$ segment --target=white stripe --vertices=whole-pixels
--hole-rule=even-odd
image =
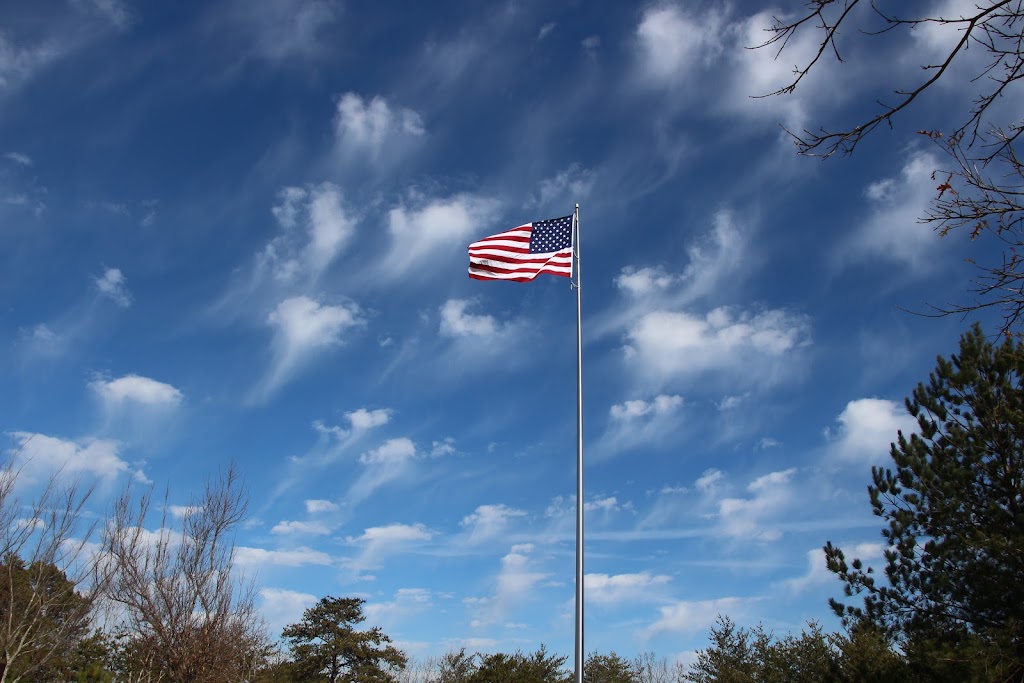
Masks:
[[[526,253],[510,252],[499,250],[479,250],[470,254],[471,260],[478,260],[488,258],[509,260],[510,261],[521,261],[543,259],[558,259],[571,258],[571,255],[564,255],[559,252],[541,253],[530,254]]]
[[[532,230],[520,230],[516,229],[486,237],[483,239],[470,245],[471,248],[477,245],[486,243],[493,240],[501,240],[519,237],[529,238],[532,234]]]

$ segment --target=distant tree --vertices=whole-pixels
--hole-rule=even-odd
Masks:
[[[879,41],[901,32],[909,45],[912,32],[932,28],[928,45],[939,53],[920,54],[920,72],[910,83],[892,83],[893,73],[878,72],[879,88],[893,92],[887,99],[872,93],[865,98],[876,107],[872,113],[837,126],[790,132],[801,154],[820,156],[853,153],[861,141],[880,127],[891,126],[894,119],[907,116],[941,80],[955,92],[967,93],[962,112],[952,112],[952,122],[948,130],[918,130],[936,143],[948,159],[949,167],[935,170],[936,197],[930,209],[920,219],[943,235],[965,227],[972,239],[986,233],[997,238],[1004,251],[1001,263],[980,264],[981,275],[969,287],[979,298],[972,302],[937,308],[939,314],[958,313],[991,306],[1003,311],[1003,332],[1017,329],[1024,321],[1024,169],[1020,155],[1024,121],[1018,108],[1001,106],[1019,94],[1018,89],[1024,78],[1024,5],[1018,0],[975,0],[959,3],[914,3],[885,0],[793,0],[794,11],[779,16],[768,29],[769,37],[760,47],[777,50],[777,58],[785,54],[790,41],[809,32],[817,34],[817,48],[806,62],[794,66],[793,78],[766,96],[786,95],[804,86],[806,76],[828,59],[843,62],[851,42]]]
[[[391,639],[378,627],[358,632],[354,627],[365,620],[362,607],[366,601],[356,598],[339,598],[327,596],[305,611],[300,622],[287,626],[282,633],[290,648],[296,679],[305,683],[337,683],[355,681],[362,683],[374,683],[394,680],[392,674],[406,665],[407,659],[401,651],[390,645]]]
[[[123,620],[116,642],[119,679],[133,682],[162,681],[169,683],[232,683],[252,677],[270,650],[254,601],[254,589],[241,583],[234,573],[234,530],[245,517],[247,501],[237,470],[232,466],[217,478],[206,483],[201,497],[192,501],[176,525],[171,522],[166,494],[159,529],[152,533],[145,528],[152,502],[151,490],[136,500],[128,491],[117,501],[103,540],[103,549],[113,571],[109,594]]]
[[[474,655],[467,654],[465,648],[461,648],[458,652],[447,652],[439,661],[437,676],[434,683],[466,683],[477,669],[476,660]]]
[[[75,649],[68,658],[68,667],[71,676],[70,680],[76,683],[114,683],[112,667],[112,658],[113,654],[107,634],[97,630],[90,635],[80,640]]]
[[[644,651],[635,656],[632,661],[632,668],[638,683],[676,683],[683,680],[686,667],[680,663],[670,664],[666,658],[657,656],[654,652]]]
[[[550,654],[542,644],[535,653],[528,655],[518,651],[511,655],[501,653],[482,655],[478,667],[468,679],[469,683],[569,683],[574,676],[564,668],[568,657]]]
[[[0,653],[0,681],[48,681],[64,679],[70,669],[69,656],[88,630],[89,601],[75,591],[75,585],[53,564],[38,562],[27,565],[15,555],[8,555],[0,565],[0,622],[3,626],[3,649]]]
[[[753,632],[753,646],[759,671],[756,677],[757,683],[816,683],[835,679],[839,666],[833,640],[825,634],[817,623],[811,622],[798,638],[791,634],[779,639],[774,639],[759,625]]]
[[[745,629],[737,627],[735,623],[725,616],[719,616],[716,624],[710,632],[711,644],[708,648],[698,652],[696,660],[684,675],[683,680],[695,683],[755,683],[759,664],[751,633]]]
[[[912,680],[909,668],[904,657],[895,651],[893,639],[883,631],[866,620],[851,625],[846,634],[836,639],[839,674],[835,679],[841,683],[908,683]]]
[[[856,558],[848,563],[841,549],[829,543],[824,547],[828,568],[842,579],[846,596],[863,598],[861,605],[830,601],[835,612],[851,627],[867,621],[895,639],[915,666],[943,661],[947,668],[961,666],[975,673],[980,666],[987,672],[981,680],[1020,681],[1024,676],[1024,346],[1011,338],[994,347],[976,325],[961,338],[959,353],[948,360],[940,357],[927,385],[920,383],[907,403],[908,412],[917,419],[919,434],[899,434],[891,448],[892,468],[873,467],[869,496],[872,509],[888,525],[881,530],[886,545],[884,579]]]
[[[601,654],[594,652],[587,656],[584,667],[584,680],[588,683],[639,683],[639,678],[631,663],[613,652],[606,654]]]

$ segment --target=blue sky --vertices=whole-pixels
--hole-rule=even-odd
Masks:
[[[916,221],[934,194],[938,150],[914,131],[942,125],[970,99],[963,84],[942,86],[847,159],[801,159],[780,128],[854,122],[875,99],[920,77],[919,65],[950,36],[932,28],[845,47],[846,64],[827,62],[793,95],[764,100],[815,47],[809,34],[782,53],[749,50],[780,8],[757,3],[494,2],[380,3],[323,0],[136,3],[121,0],[0,2],[0,335],[0,426],[26,466],[26,486],[54,469],[98,483],[94,511],[125,486],[169,486],[173,504],[184,506],[203,481],[233,459],[243,470],[252,496],[250,520],[239,533],[238,566],[257,578],[264,615],[275,632],[324,595],[365,597],[368,617],[415,658],[462,647],[490,652],[547,647],[571,656],[575,469],[575,297],[565,279],[545,276],[528,285],[469,280],[467,244],[531,220],[567,215],[580,203],[582,225],[587,538],[587,649],[690,658],[719,613],[783,633],[815,618],[834,628],[826,602],[842,588],[825,572],[819,549],[828,539],[867,559],[880,557],[880,537],[865,494],[871,465],[884,462],[897,429],[911,427],[901,400],[955,344],[967,321],[906,313],[965,299],[971,258],[991,258],[990,246],[955,234],[943,240]]]

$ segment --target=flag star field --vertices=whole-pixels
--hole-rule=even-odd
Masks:
[[[972,320],[919,315],[965,299],[973,265],[999,254],[954,232],[943,239],[918,220],[934,196],[941,151],[917,130],[943,127],[971,93],[938,87],[843,159],[799,158],[785,130],[854,124],[888,94],[881,77],[912,84],[938,35],[916,30],[870,48],[841,36],[844,63],[826,59],[788,96],[755,98],[787,84],[795,63],[814,55],[813,37],[795,39],[784,54],[744,48],[761,43],[774,14],[797,11],[803,2],[498,2],[367,3],[354,0],[214,0],[202,3],[149,3],[130,0],[0,0],[0,425],[26,497],[53,472],[96,486],[87,511],[98,520],[124,488],[169,490],[168,515],[182,514],[207,479],[234,461],[251,496],[247,521],[237,531],[236,570],[255,581],[262,613],[274,635],[324,595],[366,598],[366,626],[379,626],[415,660],[463,647],[472,652],[550,651],[572,657],[575,512],[576,294],[568,282],[573,208],[580,206],[586,542],[586,650],[691,661],[719,614],[783,634],[814,620],[838,629],[826,603],[842,586],[825,568],[821,548],[829,540],[877,566],[884,543],[865,494],[872,465],[885,464],[897,431],[915,428],[902,403]]]

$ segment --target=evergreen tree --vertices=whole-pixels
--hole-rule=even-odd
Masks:
[[[40,561],[26,563],[14,554],[8,554],[0,565],[0,631],[0,681],[32,680],[40,682],[65,680],[71,671],[70,656],[87,632],[90,602],[76,591],[76,585],[54,564]]]
[[[711,631],[712,646],[697,653],[696,661],[684,676],[684,680],[694,683],[756,683],[756,673],[760,666],[750,632],[745,629],[737,627],[728,617],[719,616],[716,626]]]
[[[564,667],[568,657],[549,654],[542,644],[534,654],[527,655],[517,651],[513,656],[502,653],[481,656],[481,661],[475,672],[468,678],[468,683],[569,683],[572,679],[572,674],[567,672]]]
[[[886,542],[884,580],[856,558],[848,564],[842,550],[829,543],[825,546],[828,567],[842,579],[846,595],[864,597],[861,606],[831,600],[832,608],[851,626],[865,620],[895,637],[916,668],[944,665],[954,680],[1020,680],[1024,674],[1024,448],[1024,345],[1010,337],[995,347],[976,325],[960,339],[960,352],[947,360],[940,357],[927,385],[919,384],[905,404],[918,423],[919,434],[901,434],[891,448],[893,468],[874,468],[869,493],[872,510],[888,524],[881,532]]]
[[[282,634],[289,644],[293,660],[292,672],[295,680],[310,683],[375,683],[393,680],[389,672],[405,667],[407,659],[401,651],[390,645],[391,639],[378,627],[359,632],[354,627],[365,620],[362,608],[365,601],[357,598],[338,598],[327,596],[305,611],[300,622],[286,627]]]
[[[584,678],[587,683],[638,683],[639,679],[630,662],[613,652],[609,654],[599,654],[595,652],[588,656],[584,665]]]

